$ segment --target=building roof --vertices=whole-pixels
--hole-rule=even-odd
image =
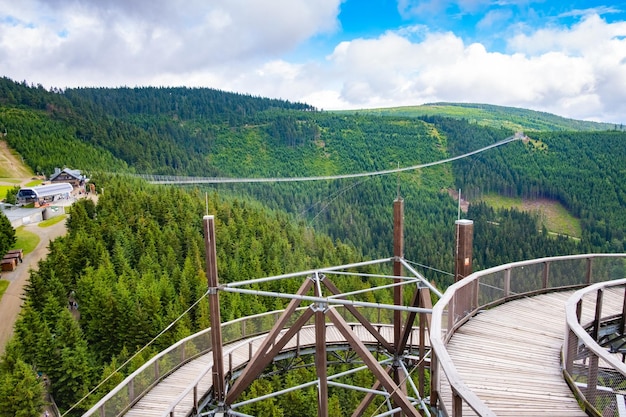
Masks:
[[[69,193],[73,191],[72,185],[68,183],[58,183],[54,184],[44,185],[32,187],[25,187],[20,189],[20,191],[25,190],[31,190],[35,192],[38,198],[42,198],[57,195]],[[18,191],[18,197],[21,195]]]
[[[50,176],[49,180],[52,181],[57,178],[57,177],[63,173],[65,173],[73,177],[77,180],[84,180],[85,178],[82,174],[80,170],[75,170],[67,168],[65,168],[62,170],[58,168],[55,168],[55,173]]]

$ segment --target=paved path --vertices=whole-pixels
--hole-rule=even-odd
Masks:
[[[48,227],[39,227],[38,224],[30,224],[24,226],[27,230],[36,234],[40,237],[40,241],[36,248],[30,253],[24,256],[23,263],[18,264],[18,267],[13,272],[3,272],[1,276],[3,280],[8,280],[10,283],[6,291],[0,300],[0,355],[4,353],[5,347],[7,343],[13,334],[13,328],[21,309],[24,290],[24,286],[28,282],[31,269],[36,269],[39,261],[47,255],[48,251],[49,242],[66,233],[65,220]]]

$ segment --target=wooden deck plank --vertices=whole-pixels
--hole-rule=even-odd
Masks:
[[[585,416],[562,376],[560,354],[565,332],[565,302],[574,292],[559,292],[515,300],[479,314],[462,326],[453,336],[448,345],[448,351],[463,381],[499,416],[531,415],[536,416]],[[603,304],[603,315],[621,313],[623,290],[610,290],[605,292]],[[451,390],[442,377],[441,398],[447,409],[451,411]],[[582,323],[590,322],[595,315],[594,303],[583,303]],[[463,416],[476,414],[464,404]]]

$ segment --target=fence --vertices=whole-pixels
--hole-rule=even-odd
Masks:
[[[200,356],[211,352],[211,332],[209,328],[183,339],[155,356],[130,375],[82,416],[85,417],[94,415],[102,417],[119,416],[132,407],[135,403],[164,378],[183,365]],[[246,339],[252,339],[269,331],[284,311],[280,310],[241,318],[222,324],[223,345],[233,344]],[[199,382],[212,370],[206,367],[194,381],[190,381],[188,388],[173,402],[168,410],[164,410],[164,415],[170,414],[183,399],[193,391],[196,403],[205,393],[197,393]],[[381,309],[367,308],[360,308],[359,311],[372,322],[383,324],[393,324],[393,311]],[[285,326],[286,329],[295,322],[303,311],[310,307],[301,307],[291,316]],[[226,370],[232,374],[234,369],[232,356],[227,354],[224,358]],[[346,319],[351,315],[344,307],[336,307]]]
[[[566,308],[567,333],[563,351],[564,375],[589,415],[600,416],[615,415],[626,416],[626,404],[624,397],[626,386],[626,366],[623,362],[626,355],[626,351],[623,347],[624,339],[626,300],[625,296],[626,278],[615,281],[596,284],[578,291],[567,301]],[[583,310],[593,312],[591,321],[587,323],[583,322],[589,318],[584,316]],[[607,301],[612,302],[611,314],[605,315],[604,311],[607,306]]]
[[[590,254],[537,259],[503,265],[474,273],[448,288],[444,295],[433,308],[432,326],[430,334],[432,351],[431,366],[431,406],[439,408],[446,415],[461,416],[463,404],[468,405],[478,416],[496,416],[493,411],[465,385],[446,350],[447,343],[458,328],[480,310],[498,305],[517,298],[567,288],[581,288],[594,283],[612,280],[626,276],[625,265],[626,254]],[[442,377],[446,379],[451,388],[452,398],[440,399]]]

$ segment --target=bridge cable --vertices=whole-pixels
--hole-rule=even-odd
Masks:
[[[115,370],[95,387],[64,413],[60,416],[63,417],[67,415],[67,414],[85,400],[111,378],[114,374],[118,372],[139,354],[148,347],[152,344],[161,336],[170,329],[204,298],[208,295],[209,291],[208,289],[207,292],[204,294],[185,311],[180,315],[171,323],[157,335],[149,342],[140,349]]]
[[[188,177],[162,176],[142,174],[135,175],[147,180],[152,183],[159,184],[198,184],[202,183],[207,184],[230,183],[256,183],[279,182],[295,182],[312,181],[329,180],[375,176],[414,170],[442,164],[465,158],[485,151],[493,148],[501,146],[522,138],[519,134],[515,134],[500,141],[476,150],[468,152],[464,154],[431,162],[400,168],[369,172],[326,176],[296,177],[248,178],[208,177]],[[153,179],[158,177],[162,179]]]
[[[431,270],[437,272],[447,275],[451,276],[455,276],[454,275],[453,273],[442,270],[432,267],[422,264],[412,261],[407,260],[405,259],[406,262],[411,264],[416,265],[425,269]]]

